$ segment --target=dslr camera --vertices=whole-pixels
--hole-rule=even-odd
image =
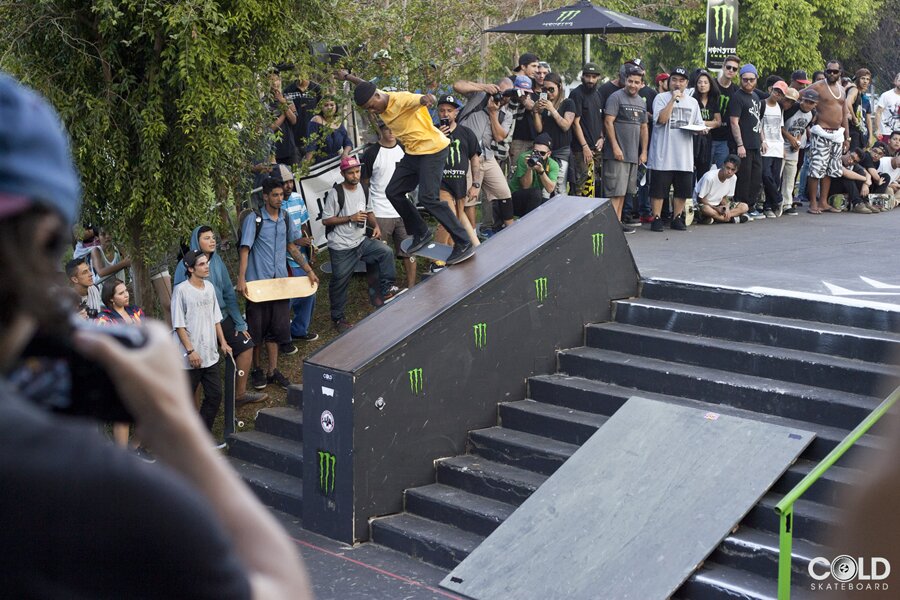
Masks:
[[[537,151],[533,151],[532,153],[526,160],[527,165],[532,168],[539,164],[543,163],[543,157],[541,153]]]
[[[517,103],[519,98],[527,93],[523,90],[514,88],[505,91],[496,93],[491,95],[491,97],[495,102],[499,104],[504,97],[510,98],[513,104]]]

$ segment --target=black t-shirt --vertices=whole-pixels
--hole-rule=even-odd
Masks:
[[[307,144],[309,122],[316,113],[316,109],[321,99],[321,89],[319,85],[311,81],[305,90],[300,90],[296,81],[284,89],[283,95],[285,99],[293,102],[297,113],[297,123],[293,126],[295,141],[298,148],[305,148]]]
[[[4,380],[0,380],[0,421],[9,425],[0,438],[0,510],[4,524],[0,531],[0,546],[3,550],[3,593],[5,597],[78,599],[97,598],[169,598],[250,599],[250,583],[226,533],[200,494],[176,473],[159,464],[147,464],[102,438],[94,422],[53,416],[19,397]]]
[[[644,99],[648,116],[652,117],[653,111],[653,103],[658,93],[657,91],[650,87],[645,85],[644,87],[639,90],[638,95]],[[648,128],[652,130],[652,126]],[[651,123],[652,119],[650,119]]]
[[[745,150],[761,150],[761,139],[760,135],[761,127],[762,102],[755,92],[748,94],[741,89],[733,95],[729,103],[728,113],[729,119],[733,116],[738,117],[741,135]]]
[[[276,158],[277,162],[290,165],[295,163],[298,159],[297,152],[297,147],[293,127],[289,120],[285,117],[282,122],[279,129],[280,133],[280,139],[275,141],[273,145],[273,152]],[[282,113],[278,103],[270,103],[269,108],[273,121],[280,117]]]
[[[467,127],[457,125],[449,137],[450,141],[447,160],[444,167],[441,184],[457,198],[463,198],[466,193],[466,176],[469,170],[471,158],[481,154],[481,145],[476,135]]]
[[[548,111],[543,111],[541,115],[543,128],[543,131],[549,134],[551,138],[552,157],[566,160],[570,153],[570,149],[572,137],[571,126],[569,130],[562,129]],[[571,98],[566,98],[561,102],[557,111],[563,118],[567,112],[576,113],[575,105]]]
[[[859,164],[863,169],[875,169],[877,172],[877,167],[874,161],[869,152],[863,152],[862,157]]]
[[[580,119],[581,126],[585,141],[593,150],[597,140],[603,136],[603,98],[596,88],[588,91],[583,84],[572,90],[569,97],[574,103],[576,116]],[[571,135],[571,148],[575,151],[581,151],[581,146],[576,135]]]
[[[622,89],[622,86],[617,85],[611,80],[599,86],[598,91],[600,93],[603,103],[604,108],[606,103],[606,102],[611,95],[620,89]]]
[[[704,121],[710,121],[714,119],[716,114],[720,114],[720,104],[716,102],[710,102],[709,96],[705,103],[701,100],[700,96],[695,94],[694,97],[700,107],[701,117]]]
[[[719,108],[719,112],[722,116],[723,124],[710,132],[710,139],[716,141],[725,141],[732,140],[732,135],[730,129],[730,125],[728,117],[728,110],[730,99],[738,88],[737,84],[733,84],[726,88],[720,87]]]

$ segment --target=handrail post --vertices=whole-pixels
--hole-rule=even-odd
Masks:
[[[777,594],[778,600],[790,600],[792,554],[793,504],[789,508],[780,514],[779,537],[778,585],[778,590]]]

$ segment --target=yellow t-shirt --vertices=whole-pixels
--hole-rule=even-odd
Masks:
[[[422,155],[433,154],[442,150],[451,144],[449,139],[438,129],[434,125],[427,108],[420,104],[420,95],[407,92],[388,92],[389,98],[386,110],[379,115],[403,145],[406,153],[412,155]]]

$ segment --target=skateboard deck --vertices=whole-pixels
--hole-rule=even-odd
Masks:
[[[694,221],[696,216],[696,208],[693,199],[689,198],[685,200],[684,211],[684,220],[686,226],[690,226]]]
[[[360,260],[354,268],[354,273],[366,273],[366,263]],[[333,272],[332,265],[330,261],[322,263],[321,268],[322,272],[327,274],[331,274]]]
[[[305,277],[290,277],[261,280],[248,282],[245,297],[249,300],[255,302],[263,302],[304,297],[315,295],[318,285],[311,284],[309,278]]]
[[[453,249],[451,246],[446,245],[435,242],[431,242],[413,254],[438,261],[445,261],[450,255]],[[412,243],[412,238],[408,238],[400,243],[400,249],[405,253],[409,254],[408,249]]]

